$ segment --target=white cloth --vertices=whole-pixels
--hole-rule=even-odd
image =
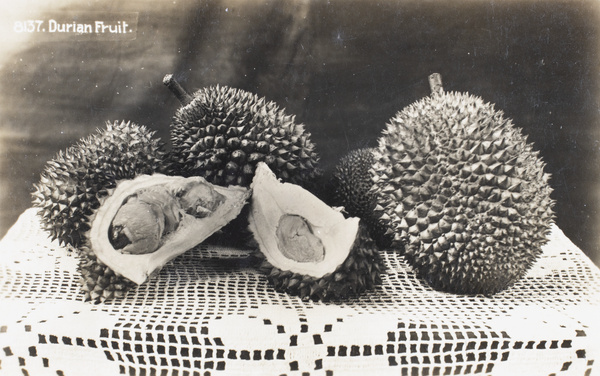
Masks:
[[[34,209],[26,210],[0,243],[0,375],[206,375],[409,375],[464,374],[475,373],[499,375],[587,375],[600,364],[600,270],[555,226],[542,256],[525,278],[509,289],[492,297],[454,295],[434,291],[417,278],[399,255],[387,251],[384,256],[388,270],[379,289],[339,304],[307,302],[276,292],[269,286],[264,275],[247,265],[249,252],[203,245],[184,254],[165,266],[158,276],[128,293],[127,297],[96,305],[85,301],[79,290],[76,254],[50,241],[40,227]]]

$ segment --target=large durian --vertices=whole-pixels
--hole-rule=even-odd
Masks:
[[[249,218],[250,228],[260,249],[260,256],[263,260],[261,267],[276,290],[298,296],[303,299],[324,300],[339,299],[357,295],[381,283],[381,274],[384,269],[382,259],[375,244],[358,218],[345,218],[341,212],[327,205],[312,194],[298,185],[280,182],[266,164],[259,163],[251,186],[252,194]]]
[[[155,133],[140,125],[125,121],[106,124],[106,128],[97,130],[95,134],[82,139],[74,145],[59,153],[47,163],[41,174],[40,181],[33,186],[35,190],[32,194],[33,206],[37,208],[43,228],[48,231],[52,239],[57,239],[59,243],[76,247],[82,244],[85,232],[90,229],[89,217],[100,205],[100,200],[107,195],[107,190],[115,187],[118,180],[133,178],[140,174],[150,174],[163,171],[165,167],[165,153],[163,145],[159,139],[154,137]]]
[[[430,79],[433,91],[431,95],[403,109],[390,120],[380,139],[375,155],[376,161],[371,171],[378,202],[376,210],[381,220],[395,232],[394,242],[406,245],[406,258],[416,271],[434,288],[450,292],[472,294],[492,294],[505,289],[525,274],[541,253],[541,248],[546,242],[553,218],[551,191],[541,158],[518,128],[491,104],[469,94],[442,91],[440,75],[432,75]]]
[[[372,190],[373,184],[370,173],[370,170],[375,161],[374,153],[374,149],[370,148],[362,148],[351,151],[346,155],[340,159],[334,169],[331,180],[332,200],[332,206],[342,206],[349,216],[361,218],[365,222],[370,234],[380,248],[388,248],[391,244],[391,235],[386,227],[380,222],[375,214],[374,210],[377,204],[377,198],[375,192]]]
[[[202,176],[213,184],[249,186],[252,180],[257,163],[265,162],[277,176],[284,181],[302,185],[310,185],[319,173],[317,166],[319,159],[309,133],[305,130],[304,125],[296,123],[294,116],[288,115],[274,103],[249,92],[224,86],[213,86],[201,89],[190,95],[176,82],[172,75],[167,75],[163,82],[171,89],[183,105],[176,111],[171,125],[172,159],[178,171],[185,176]]]

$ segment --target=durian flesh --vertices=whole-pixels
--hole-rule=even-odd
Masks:
[[[247,201],[250,193],[247,188],[234,186],[226,187],[214,186],[199,177],[188,178],[156,174],[152,175],[141,175],[134,179],[120,182],[114,191],[102,204],[94,216],[88,238],[91,249],[100,260],[116,273],[138,284],[145,282],[150,276],[158,271],[170,260],[199,244],[237,216]]]
[[[323,300],[342,298],[364,291],[381,282],[380,275],[384,268],[376,246],[366,233],[366,229],[359,222],[359,218],[347,218],[337,209],[330,207],[306,190],[294,184],[280,182],[264,163],[259,163],[251,186],[253,190],[249,218],[249,225],[265,261],[262,267],[277,290],[299,296],[304,299]]]

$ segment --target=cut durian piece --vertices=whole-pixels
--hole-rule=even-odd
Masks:
[[[252,195],[249,219],[249,225],[265,261],[262,267],[267,273],[270,281],[277,290],[300,296],[304,299],[324,300],[342,298],[362,292],[381,282],[380,273],[384,270],[381,258],[374,243],[367,235],[358,218],[347,218],[337,209],[330,207],[308,191],[297,185],[280,182],[266,164],[259,162],[251,187]]]
[[[237,217],[249,198],[250,192],[247,188],[235,186],[226,187],[214,186],[201,177],[184,177],[156,174],[152,175],[142,175],[132,180],[126,180],[119,183],[114,191],[102,204],[95,214],[89,234],[89,246],[98,259],[116,273],[138,284],[145,282],[150,276],[157,272],[170,260],[199,244],[216,231]]]

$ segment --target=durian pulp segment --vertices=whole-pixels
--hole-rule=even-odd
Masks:
[[[163,243],[164,235],[173,231],[178,227],[182,214],[183,209],[177,198],[162,186],[155,186],[148,190],[138,190],[135,195],[126,198],[114,218],[110,232],[111,244],[122,253],[135,254],[152,253]]]
[[[142,175],[132,180],[127,180],[119,183],[112,195],[106,199],[95,215],[89,235],[91,247],[98,258],[116,273],[121,275],[138,284],[142,284],[154,273],[158,271],[170,260],[199,244],[230,221],[237,217],[249,196],[249,189],[241,187],[222,187],[214,186],[215,190],[226,198],[224,202],[218,206],[212,214],[206,217],[198,218],[184,212],[181,220],[176,230],[164,236],[161,242],[161,246],[154,252],[145,254],[124,254],[115,249],[111,244],[109,237],[109,229],[114,218],[125,198],[144,188],[148,188],[157,185],[165,185],[174,191],[189,184],[190,180],[203,184],[208,184],[203,178],[197,177],[186,178],[156,174],[154,175]]]
[[[266,164],[261,162],[257,166],[256,173],[252,183],[252,204],[249,221],[251,230],[260,246],[261,251],[272,265],[280,269],[304,275],[320,278],[333,271],[346,260],[357,235],[359,218],[344,218],[343,214],[335,209],[330,207],[313,195],[299,186],[288,183],[281,183],[270,170]],[[319,239],[324,250],[324,256],[320,262],[299,262],[285,256],[278,246],[278,240],[277,231],[281,218],[286,216],[298,216],[306,221],[315,237]]]

